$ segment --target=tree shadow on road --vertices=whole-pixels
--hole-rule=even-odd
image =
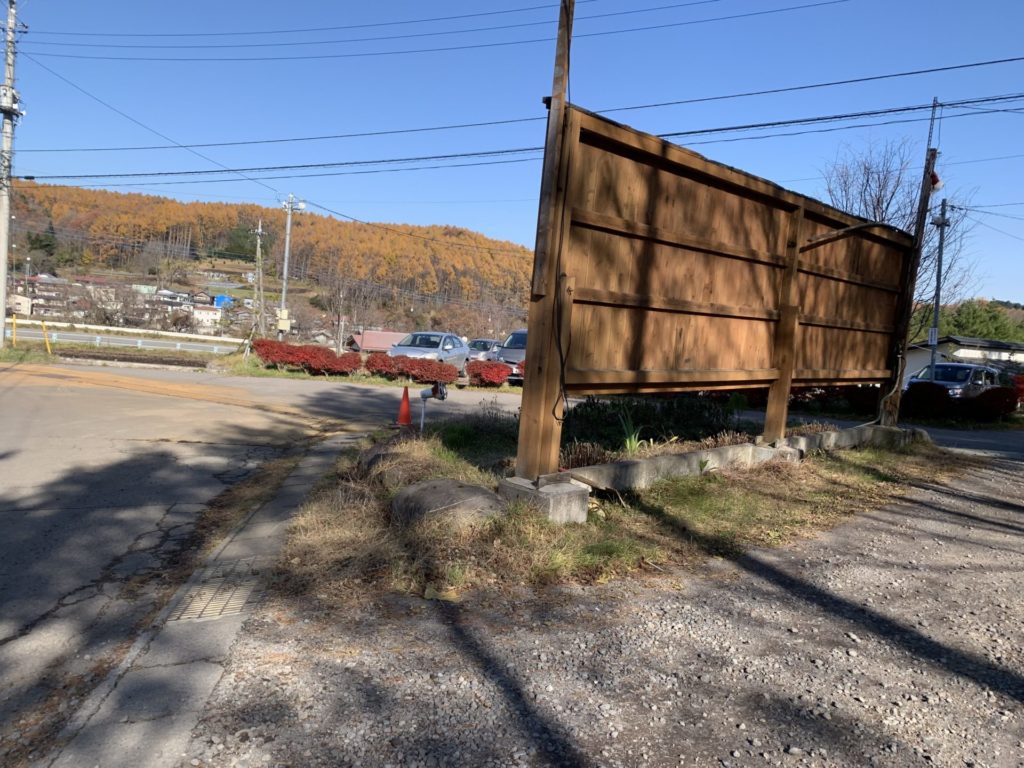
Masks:
[[[979,655],[943,644],[925,635],[916,629],[877,610],[860,605],[831,591],[818,586],[771,563],[755,551],[730,552],[728,544],[688,528],[659,507],[634,498],[635,509],[658,520],[660,524],[677,535],[697,544],[708,553],[724,556],[749,575],[769,583],[783,592],[834,617],[840,618],[858,626],[863,630],[929,664],[1020,702],[1024,702],[1024,676],[1013,670],[999,665]]]
[[[91,688],[194,568],[211,538],[225,531],[216,518],[247,513],[249,508],[228,509],[228,493],[243,506],[274,488],[255,488],[263,479],[260,469],[265,463],[303,447],[303,440],[293,424],[282,422],[264,429],[238,425],[214,430],[197,429],[189,442],[127,441],[129,455],[107,464],[91,465],[89,456],[59,477],[27,493],[15,487],[0,493],[0,519],[6,528],[0,572],[0,680],[4,681],[0,721],[11,724],[28,717],[21,735],[30,743],[34,727],[42,735],[58,726],[70,709],[59,716],[53,707]]]

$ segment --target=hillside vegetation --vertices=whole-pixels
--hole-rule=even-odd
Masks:
[[[108,270],[152,277],[164,285],[186,282],[185,275],[197,268],[188,262],[206,262],[205,267],[233,259],[249,270],[255,265],[256,239],[253,231],[262,219],[264,271],[272,280],[281,275],[286,211],[249,204],[182,202],[162,197],[19,182],[14,195],[16,259],[31,254],[33,271],[66,275]],[[379,225],[342,221],[309,210],[293,218],[290,276],[313,283],[313,293],[342,292],[364,312],[366,322],[383,321],[390,305],[404,304],[406,318],[417,300],[434,304],[434,310],[412,309],[427,318],[438,315],[437,309],[449,303],[478,315],[499,313],[503,307],[520,315],[525,305],[532,253],[529,249],[454,226]]]

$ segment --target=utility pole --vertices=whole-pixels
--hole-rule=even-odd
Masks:
[[[938,338],[940,315],[941,288],[945,230],[951,223],[946,215],[947,209],[947,198],[941,200],[940,215],[932,220],[932,224],[939,229],[939,241],[937,254],[936,281],[934,304],[933,327],[929,329],[929,342],[931,347],[930,378],[934,383],[936,379],[936,368],[938,353]]]
[[[305,207],[305,203],[296,200],[293,194],[289,193],[288,199],[282,204],[286,211],[286,224],[282,281],[282,287],[278,323],[278,341],[283,340],[285,331],[290,329],[290,320],[287,313],[286,302],[289,271],[289,264],[292,218],[293,211],[297,210],[302,211]]]
[[[11,205],[10,201],[14,123],[21,114],[18,103],[18,96],[14,88],[16,13],[16,0],[8,0],[8,9],[6,27],[4,81],[0,88],[0,113],[2,113],[2,143],[0,143],[0,349],[6,345],[7,285],[8,256],[10,235]]]
[[[253,231],[256,236],[256,252],[255,297],[257,330],[261,338],[265,337],[266,333],[265,324],[265,314],[263,284],[263,269],[261,245],[264,232],[262,229],[262,219],[259,219],[257,228]]]

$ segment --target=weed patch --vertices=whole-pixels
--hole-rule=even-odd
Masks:
[[[567,583],[594,583],[636,574],[650,574],[695,564],[709,557],[735,557],[750,546],[775,546],[830,528],[858,511],[883,505],[902,494],[909,485],[942,482],[967,464],[927,444],[896,451],[871,448],[816,456],[799,464],[769,463],[747,471],[723,471],[666,480],[641,493],[592,501],[588,523],[555,525],[525,505],[513,504],[505,513],[469,528],[455,528],[436,518],[404,529],[391,522],[388,504],[398,488],[420,480],[444,477],[493,488],[500,478],[482,444],[514,436],[513,419],[489,432],[459,421],[437,425],[432,435],[395,440],[376,446],[371,460],[355,451],[341,461],[336,482],[318,492],[296,519],[282,570],[281,590],[312,594],[327,607],[374,599],[388,590],[453,600],[468,590],[502,590]],[[492,417],[480,416],[489,426]]]

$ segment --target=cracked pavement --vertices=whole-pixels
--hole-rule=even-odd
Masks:
[[[64,376],[53,375],[64,368],[0,367],[0,413],[4,414],[0,442],[0,516],[4,526],[0,552],[0,763],[44,740],[56,723],[69,716],[129,645],[135,634],[152,620],[174,585],[168,579],[180,558],[190,556],[196,520],[211,499],[312,433],[310,425],[272,410],[223,405],[237,396],[233,389],[202,384],[192,398],[187,384],[175,383],[173,390],[160,392],[151,377],[140,377],[140,391],[130,390],[132,380],[110,373],[112,386],[104,386],[104,372]]]

